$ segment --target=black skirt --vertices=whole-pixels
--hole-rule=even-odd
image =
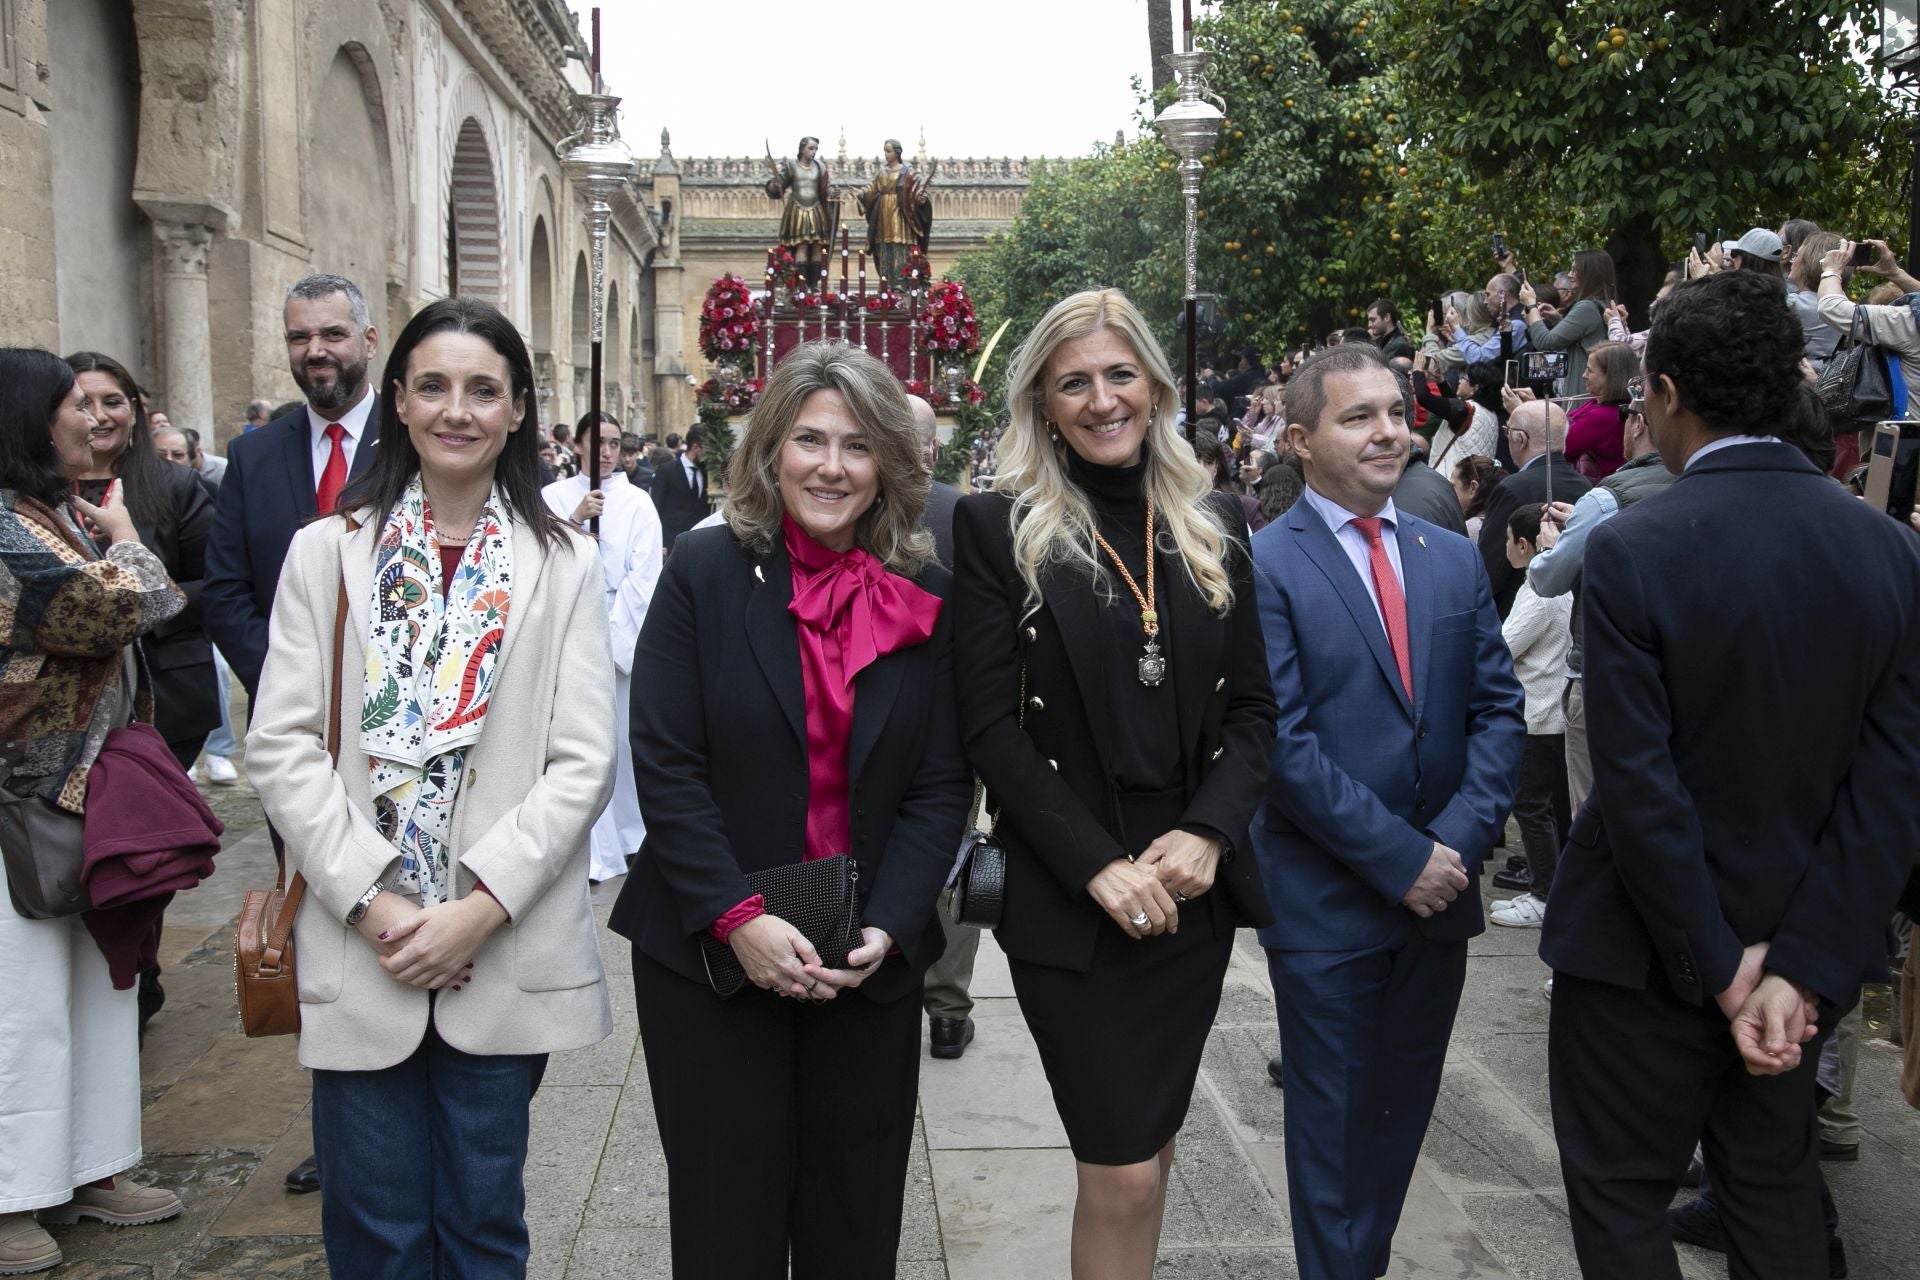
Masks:
[[[1077,1161],[1120,1166],[1151,1160],[1182,1127],[1218,1006],[1234,940],[1234,916],[1217,881],[1213,891],[1180,905],[1179,932],[1134,940],[1109,918],[1102,920],[1090,969],[1082,973],[1009,958],[1012,981]],[[1179,797],[1138,797],[1122,804],[1133,819],[1122,834],[1122,846],[1136,854],[1179,821]]]

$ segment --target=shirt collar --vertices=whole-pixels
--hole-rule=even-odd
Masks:
[[[1777,437],[1769,435],[1738,434],[1718,438],[1700,447],[1688,459],[1683,468],[1683,472],[1692,469],[1699,461],[1713,453],[1732,447],[1751,444],[1783,444]]]
[[[1310,484],[1303,490],[1303,497],[1336,535],[1344,526],[1356,519],[1363,518],[1345,508],[1335,501],[1320,494]],[[1377,514],[1387,528],[1397,528],[1397,512],[1391,497]]]
[[[345,429],[347,440],[356,445],[364,433],[376,399],[372,389],[368,386],[356,403],[340,416],[338,422]],[[317,441],[323,438],[330,421],[308,404],[307,413],[312,438]]]

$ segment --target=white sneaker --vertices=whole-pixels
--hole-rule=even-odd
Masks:
[[[1523,928],[1542,928],[1544,920],[1545,903],[1530,893],[1523,893],[1510,900],[1495,904],[1490,915],[1492,922],[1498,925]]]
[[[203,757],[203,772],[208,782],[216,784],[231,784],[236,782],[239,776],[235,767],[227,757],[209,753]]]

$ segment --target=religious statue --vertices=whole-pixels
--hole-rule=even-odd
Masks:
[[[916,246],[926,254],[931,221],[931,204],[926,182],[921,179],[912,165],[904,161],[902,146],[896,138],[885,141],[885,165],[857,198],[860,210],[867,219],[869,248],[882,280],[892,283],[900,280],[912,247]]]
[[[779,229],[779,242],[792,252],[809,280],[815,278],[826,264],[837,223],[838,206],[833,196],[827,164],[818,158],[819,138],[801,137],[794,160],[776,162],[768,151],[768,162],[772,175],[765,187],[770,199],[784,200]]]

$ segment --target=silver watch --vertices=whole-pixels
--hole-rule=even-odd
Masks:
[[[387,887],[383,880],[376,880],[348,912],[345,923],[350,927],[357,926],[364,916],[372,903]]]

